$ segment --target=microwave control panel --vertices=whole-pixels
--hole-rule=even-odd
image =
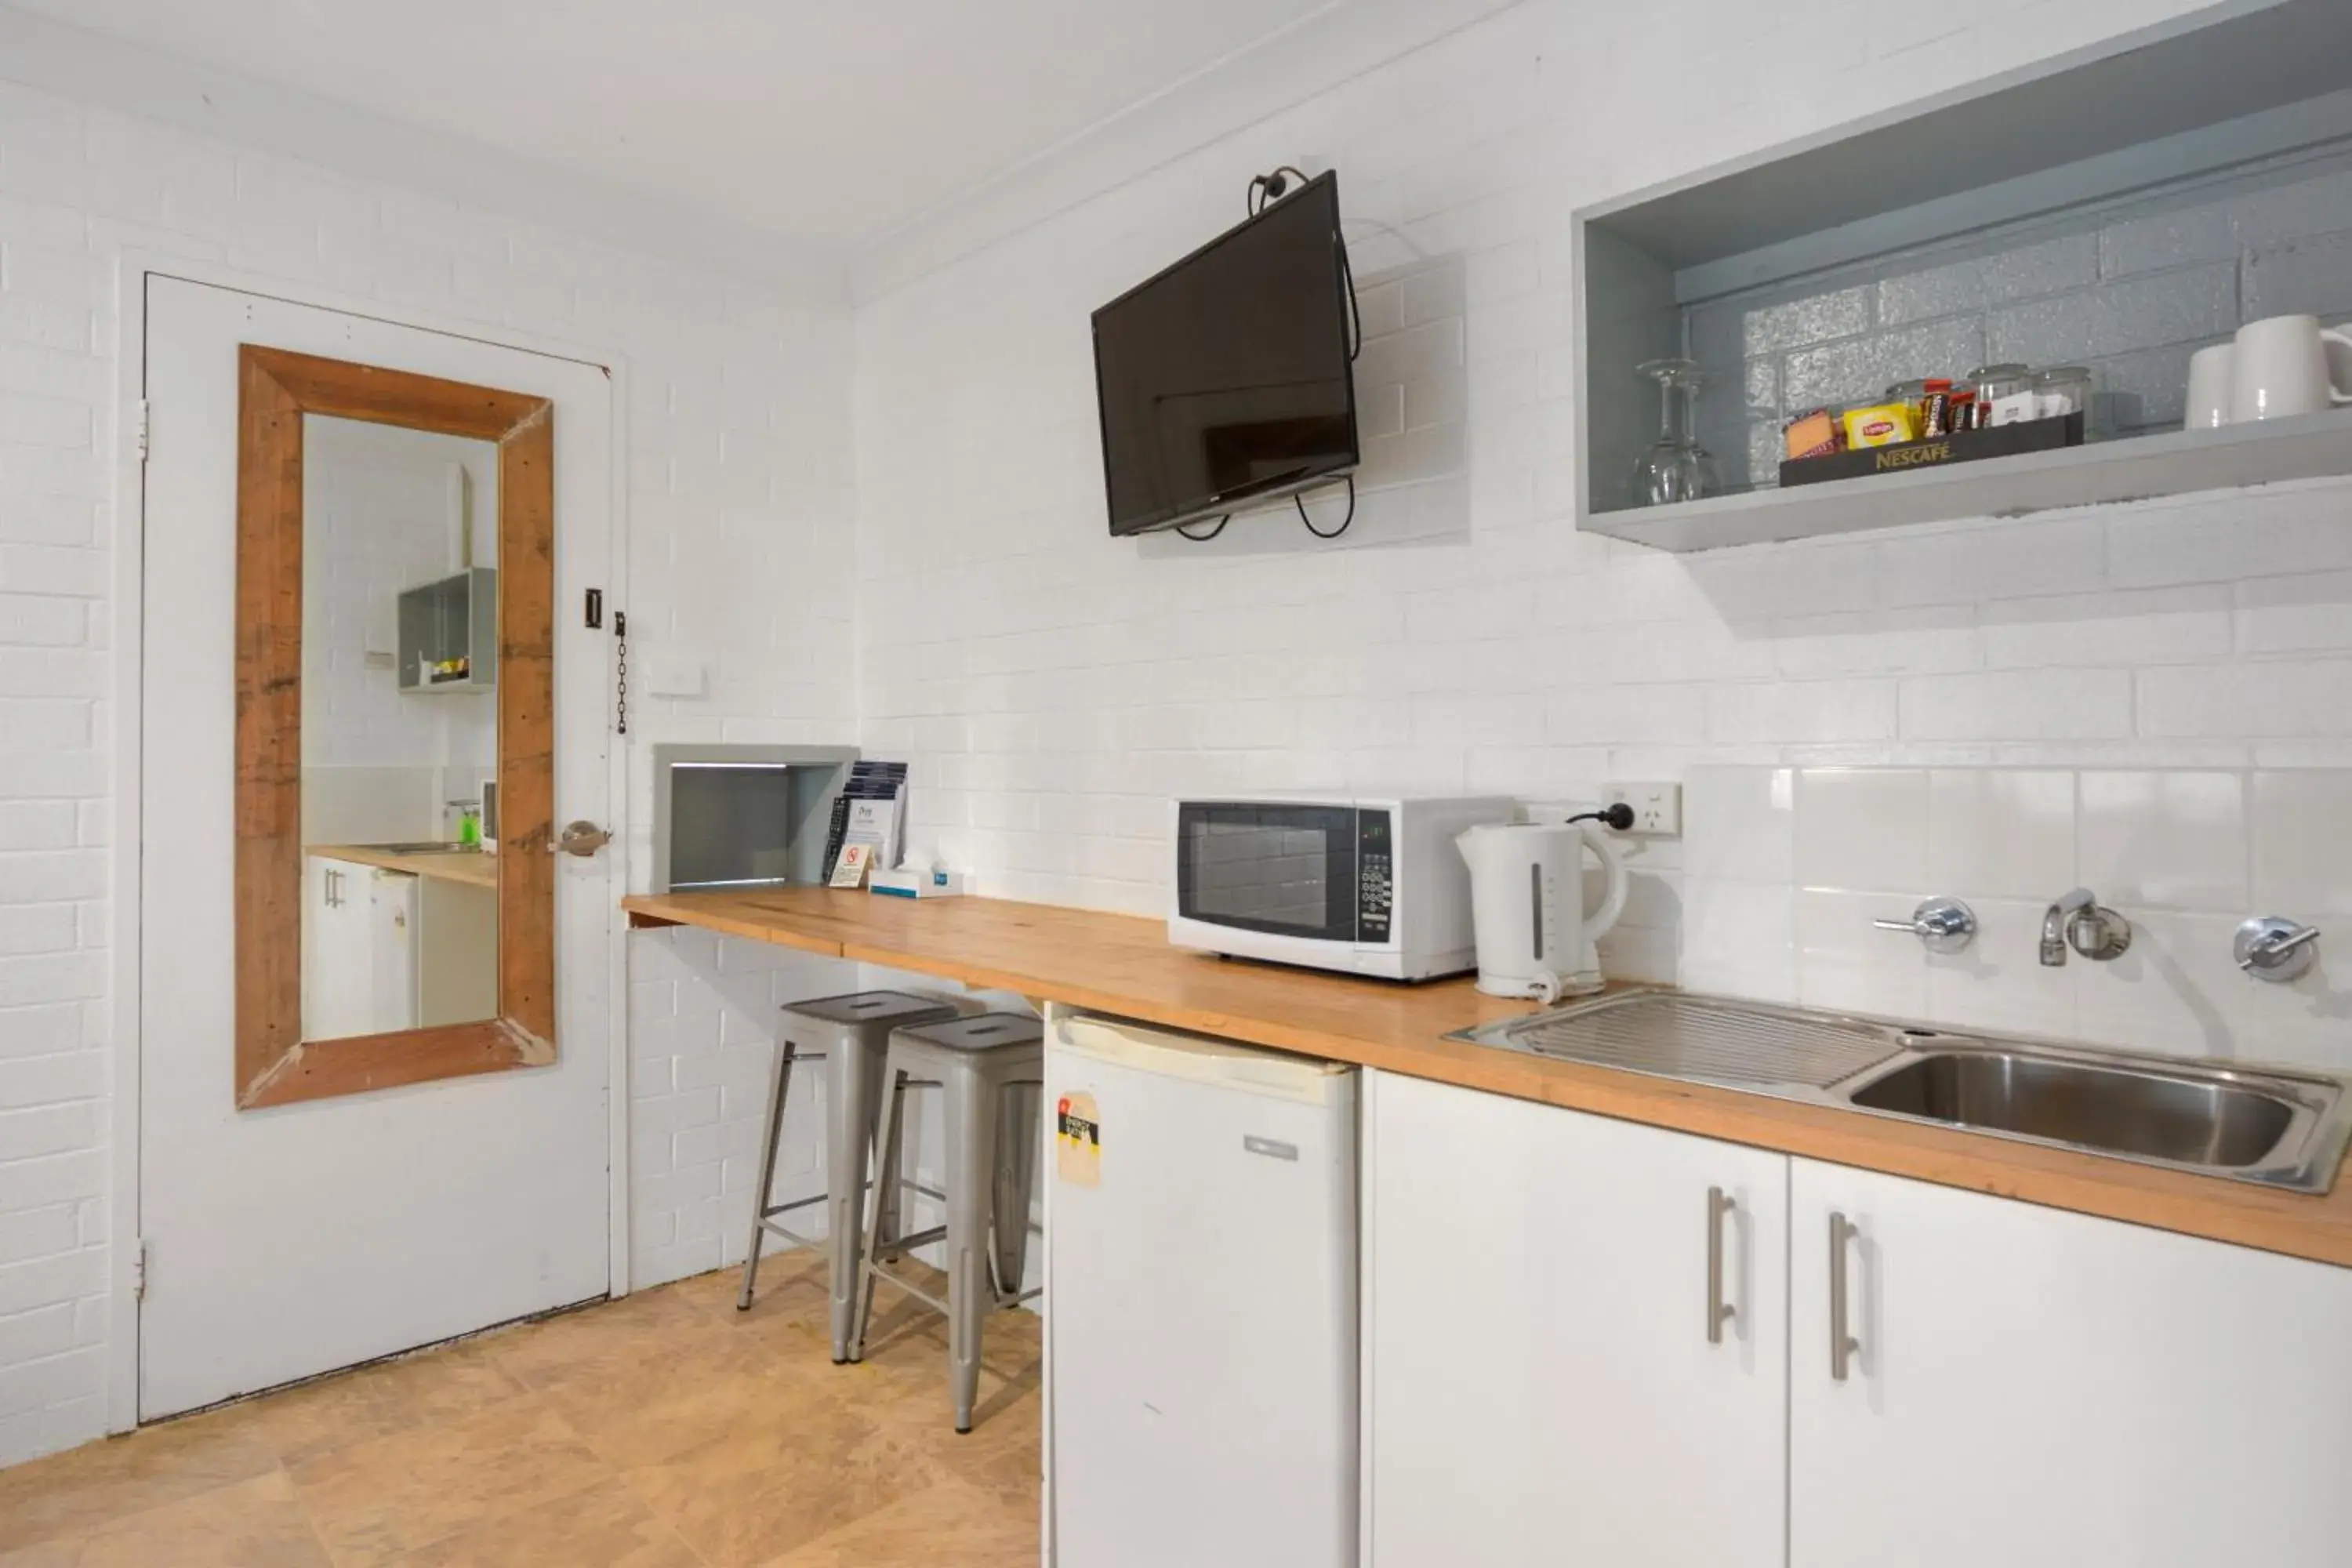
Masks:
[[[1360,811],[1357,815],[1358,916],[1357,941],[1368,943],[1385,943],[1390,941],[1393,880],[1391,816],[1385,811]]]

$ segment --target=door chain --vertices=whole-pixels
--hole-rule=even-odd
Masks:
[[[626,681],[627,661],[627,637],[625,613],[615,609],[613,618],[617,647],[616,733],[624,735],[627,734]]]

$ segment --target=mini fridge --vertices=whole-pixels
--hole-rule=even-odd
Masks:
[[[1056,1014],[1048,1031],[1046,1062],[1046,1563],[1066,1568],[1353,1568],[1357,1561],[1357,1074],[1342,1066],[1098,1017]]]

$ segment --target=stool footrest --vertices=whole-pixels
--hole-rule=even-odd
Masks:
[[[947,1301],[890,1272],[877,1262],[865,1265],[866,1271],[874,1278],[889,1284],[943,1315],[950,1315],[950,1309]],[[1013,1294],[991,1291],[992,1310],[1009,1310],[1043,1295],[1043,1287],[1039,1287]]]
[[[779,1237],[799,1247],[814,1248],[824,1246],[823,1239],[803,1235],[777,1222],[775,1216],[824,1204],[829,1194],[821,1194],[814,1196],[767,1207],[761,1211],[756,1223],[758,1230]]]
[[[817,1248],[824,1245],[823,1238],[813,1237],[789,1229],[772,1220],[762,1219],[759,1227],[762,1233],[779,1237],[801,1248]]]
[[[878,1256],[896,1258],[918,1248],[945,1241],[948,1228],[943,1225],[898,1237],[885,1238],[878,1246]]]
[[[951,1315],[951,1310],[948,1301],[892,1273],[877,1263],[866,1264],[866,1271],[870,1279],[887,1283],[944,1316]]]
[[[878,1264],[869,1264],[866,1270],[872,1279],[887,1283],[945,1316],[950,1312],[950,1305],[944,1298],[935,1295],[891,1272]]]

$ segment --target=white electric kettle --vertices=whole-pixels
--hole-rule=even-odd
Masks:
[[[1627,901],[1628,876],[1621,851],[1605,833],[1580,824],[1482,824],[1456,836],[1455,844],[1470,870],[1479,990],[1494,995],[1537,998],[1546,1003],[1599,989],[1602,984],[1594,942],[1616,924]],[[1607,891],[1598,910],[1584,910],[1583,850],[1590,846],[1607,874]]]

